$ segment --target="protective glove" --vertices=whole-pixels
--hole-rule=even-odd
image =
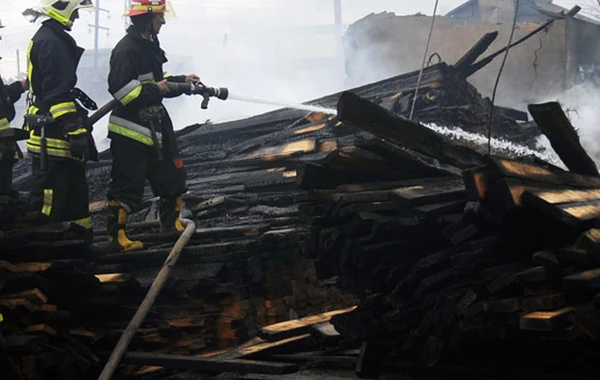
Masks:
[[[89,131],[85,127],[80,117],[77,117],[65,122],[64,129],[67,139],[70,144],[70,149],[72,157],[78,160],[85,162],[89,160],[91,151]]]

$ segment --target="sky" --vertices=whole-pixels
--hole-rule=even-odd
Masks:
[[[171,0],[176,17],[167,19],[167,24],[160,33],[161,44],[170,59],[165,68],[170,73],[197,73],[208,86],[227,87],[234,92],[282,101],[301,102],[320,97],[344,89],[343,57],[336,57],[336,40],[334,30],[334,0]],[[0,73],[6,78],[18,76],[17,62],[20,62],[21,72],[25,71],[25,49],[38,26],[29,23],[20,15],[23,10],[36,4],[38,0],[0,0],[0,19],[6,27],[0,31],[3,38],[0,42]],[[276,108],[271,106],[230,101],[222,102],[213,99],[208,111],[199,110],[197,98],[180,101],[169,100],[167,106],[173,117],[177,129],[209,119],[215,121],[229,120],[249,116]],[[435,0],[342,0],[342,23],[346,26],[374,12],[392,11],[397,15],[432,14]],[[101,7],[100,24],[109,30],[99,30],[99,49],[111,49],[124,34],[125,22],[123,16],[125,0],[92,0]],[[84,59],[93,56],[95,12],[82,12],[71,33],[79,45],[87,49]],[[464,0],[440,0],[437,14],[444,14],[461,4]],[[571,1],[567,0],[554,0],[556,4],[569,8],[575,3],[585,3],[592,0]],[[97,101],[101,104],[108,99],[108,94],[103,90]],[[100,126],[94,136],[101,139],[105,128]],[[104,87],[105,79],[99,78],[99,87]],[[107,65],[106,57],[100,60],[101,65]]]

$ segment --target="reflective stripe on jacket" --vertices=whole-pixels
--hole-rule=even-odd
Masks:
[[[149,147],[154,145],[151,135],[149,123],[140,119],[139,112],[146,107],[162,105],[162,97],[155,83],[164,79],[163,64],[167,62],[165,54],[158,44],[141,36],[134,28],[130,27],[125,35],[112,51],[110,61],[110,71],[108,80],[110,92],[122,105],[114,110],[109,122],[108,137],[112,139],[123,139],[132,140]],[[173,135],[172,123],[166,111],[161,123],[156,123],[157,135],[160,145],[164,134]],[[185,81],[185,76],[170,76],[168,81],[181,82]]]

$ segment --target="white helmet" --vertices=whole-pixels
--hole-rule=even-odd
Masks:
[[[73,23],[71,19],[74,12],[80,9],[89,8],[93,8],[94,6],[91,0],[40,0],[39,5],[33,10],[35,11],[48,16],[64,25],[68,29],[72,28]]]

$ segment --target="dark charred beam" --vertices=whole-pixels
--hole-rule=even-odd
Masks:
[[[542,132],[548,137],[554,150],[569,169],[573,172],[585,175],[595,176],[599,176],[600,174],[595,163],[586,152],[582,146],[578,135],[558,102],[551,102],[542,104],[532,104],[527,107]]]
[[[463,169],[467,169],[479,166],[483,163],[482,156],[470,149],[461,146],[455,145],[449,140],[429,129],[417,123],[398,117],[381,107],[351,92],[344,92],[339,100],[337,109],[339,118],[379,137],[387,140],[399,146],[403,146],[421,153],[436,157],[438,160]]]
[[[458,73],[462,74],[462,72],[470,67],[489,47],[496,39],[498,36],[498,31],[495,32],[487,33],[461,58],[457,62],[454,66],[454,68]]]

